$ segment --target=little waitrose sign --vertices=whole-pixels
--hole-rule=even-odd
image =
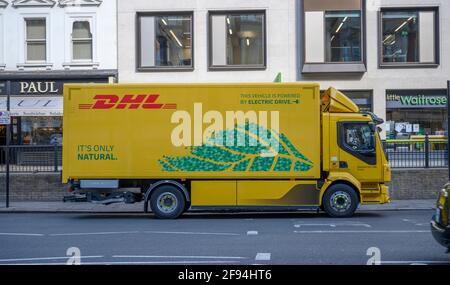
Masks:
[[[402,108],[445,108],[448,100],[445,89],[431,89],[427,90],[386,90],[386,107],[391,109]]]

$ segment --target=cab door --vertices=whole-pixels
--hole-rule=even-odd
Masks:
[[[337,130],[337,137],[339,149],[339,168],[341,171],[345,171],[351,174],[361,182],[373,182],[380,181],[382,174],[379,162],[381,158],[380,153],[383,150],[378,149],[377,144],[376,128],[373,123],[365,121],[338,121],[336,126]]]

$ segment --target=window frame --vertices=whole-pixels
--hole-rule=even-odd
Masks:
[[[72,18],[70,22],[70,34],[69,38],[70,44],[70,48],[71,62],[75,63],[84,62],[93,62],[94,60],[94,34],[92,20],[91,18]],[[74,59],[74,42],[84,42],[88,41],[90,40],[91,46],[91,58],[89,59]],[[89,24],[89,31],[91,35],[90,39],[86,39],[88,38],[74,40],[73,35],[73,26],[75,22],[88,22]]]
[[[207,57],[208,71],[242,71],[263,70],[267,70],[267,47],[268,49],[267,40],[267,13],[265,9],[257,9],[253,10],[212,10],[208,11],[207,16],[208,22],[207,29],[208,40],[207,38],[208,45],[207,50]],[[213,65],[212,34],[212,16],[238,15],[242,15],[243,14],[263,14],[263,22],[262,26],[263,30],[263,64],[259,65]]]
[[[324,60],[323,64],[365,64],[364,58],[365,56],[365,45],[363,44],[364,40],[365,27],[363,19],[364,15],[362,10],[324,10],[323,20],[324,34],[323,33],[324,41]],[[327,40],[326,21],[326,13],[329,12],[344,12],[344,11],[348,12],[349,11],[358,11],[360,14],[360,55],[361,57],[359,61],[327,61],[327,43],[326,38]]]
[[[194,13],[191,9],[186,11],[166,11],[148,12],[144,12],[140,11],[136,12],[135,26],[136,28],[136,50],[135,48],[136,56],[136,72],[172,72],[189,71],[193,71],[195,66],[195,62],[194,60],[195,56],[194,17]],[[189,66],[141,66],[141,43],[142,45],[141,36],[141,25],[140,21],[141,17],[174,16],[183,16],[191,16],[191,65]],[[155,35],[156,33],[156,25],[155,27]],[[152,55],[156,57],[156,54]],[[156,43],[156,37],[155,40]]]
[[[98,46],[97,37],[97,12],[70,12],[65,15],[64,30],[64,61],[62,64],[64,69],[71,70],[69,69],[75,68],[84,67],[96,69],[99,67],[97,50]],[[92,60],[73,60],[72,35],[73,23],[77,21],[89,21],[92,37]]]
[[[362,74],[367,72],[367,21],[366,0],[360,0],[361,24],[361,62],[325,62],[326,54],[324,56],[324,62],[308,62],[306,58],[306,23],[305,19],[306,11],[304,5],[300,5],[300,13],[303,17],[299,22],[299,27],[300,39],[301,50],[299,53],[300,61],[299,72],[302,74],[351,74],[349,75],[358,74]],[[324,26],[325,24],[325,11],[337,11],[334,9],[325,10],[325,9],[321,11],[324,13]],[[324,33],[323,37],[325,37],[325,26],[324,29]],[[324,53],[326,52],[324,45]]]
[[[406,7],[401,6],[397,7],[381,7],[378,12],[378,66],[380,69],[389,68],[437,68],[440,64],[440,27],[439,6],[422,6]],[[434,53],[435,61],[434,63],[424,62],[383,62],[383,21],[382,16],[383,12],[402,12],[405,11],[409,11],[418,12],[420,18],[420,12],[426,11],[429,12],[434,12]],[[420,59],[420,19],[419,21],[419,27],[418,36],[419,42],[418,51],[419,61]]]
[[[48,38],[49,33],[48,28],[48,21],[47,17],[43,16],[27,16],[23,18],[24,24],[24,62],[27,64],[38,64],[47,63],[48,61],[48,47],[49,43]],[[42,43],[44,40],[45,46],[45,59],[43,60],[29,60],[28,57],[28,45],[30,41],[27,36],[27,20],[44,20],[45,34],[45,39],[31,40],[32,43]]]

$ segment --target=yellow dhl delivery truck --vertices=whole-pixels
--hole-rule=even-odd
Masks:
[[[287,209],[320,208],[335,217],[351,216],[360,204],[377,204],[390,202],[386,182],[390,181],[390,170],[378,132],[382,120],[372,113],[362,111],[341,92],[331,88],[321,97],[319,85],[307,83],[247,84],[69,84],[64,87],[63,183],[69,183],[71,194],[66,197],[65,201],[87,201],[105,204],[117,202],[133,203],[143,201],[145,212],[151,211],[159,218],[176,218],[189,209],[216,208],[237,209],[250,208],[267,209],[280,208]]]

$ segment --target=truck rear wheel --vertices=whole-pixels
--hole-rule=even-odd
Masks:
[[[164,219],[176,219],[184,212],[186,203],[185,198],[183,194],[178,188],[172,185],[163,185],[155,189],[151,195],[150,199],[150,203],[151,209],[157,218]]]
[[[331,186],[325,193],[322,200],[322,205],[325,211],[329,216],[334,217],[349,217],[353,215],[356,210],[359,203],[358,196],[356,192],[351,186],[344,184],[336,184]]]

